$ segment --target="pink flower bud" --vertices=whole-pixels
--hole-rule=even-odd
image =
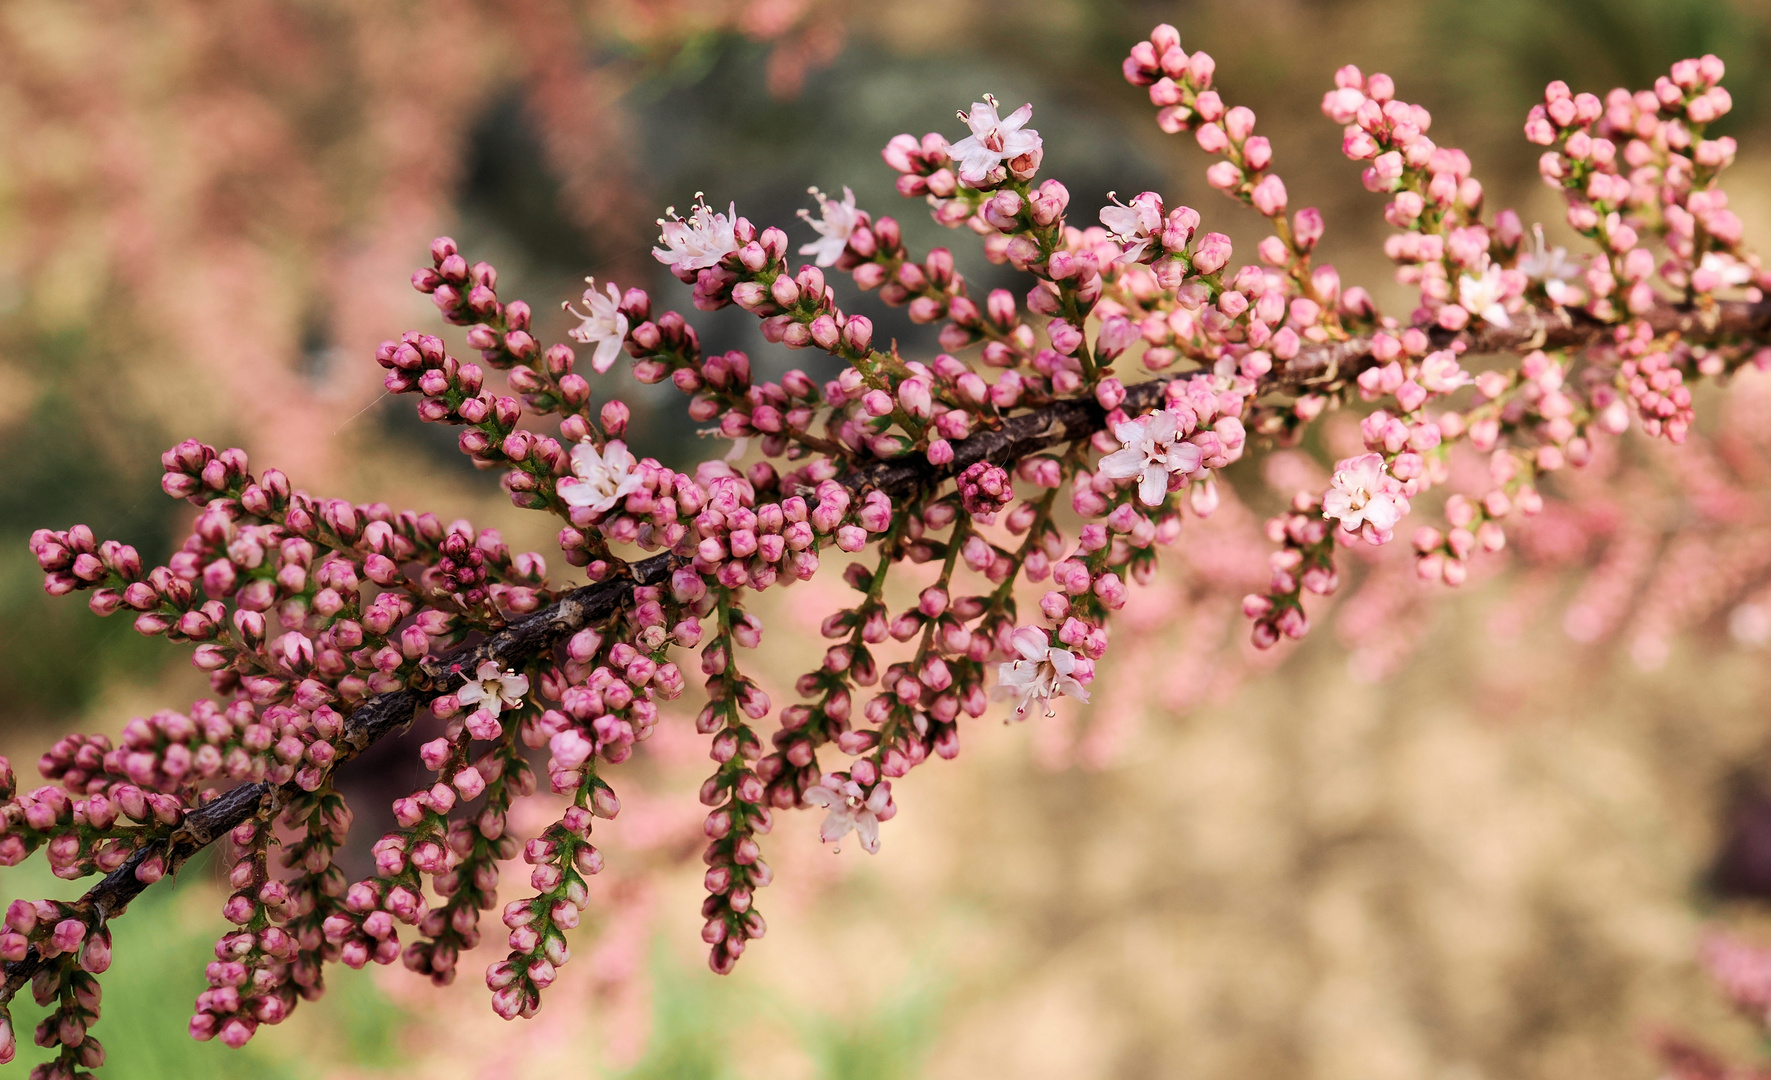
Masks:
[[[49,949],[56,955],[74,952],[86,938],[87,927],[82,921],[70,918],[58,922],[54,928],[47,944]]]
[[[1216,232],[1207,234],[1199,240],[1192,257],[1192,266],[1197,273],[1208,275],[1215,273],[1226,265],[1232,253],[1232,245],[1229,237]]]
[[[1269,175],[1262,179],[1248,195],[1254,202],[1254,208],[1269,218],[1275,218],[1286,211],[1286,184],[1275,175]]]
[[[1209,185],[1220,190],[1228,191],[1237,187],[1243,180],[1243,171],[1230,161],[1219,161],[1207,169],[1206,177]]]
[[[563,731],[553,736],[549,742],[553,766],[561,770],[576,770],[588,761],[594,750],[593,744],[576,728]]]

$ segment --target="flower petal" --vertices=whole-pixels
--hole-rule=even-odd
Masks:
[[[1143,451],[1133,448],[1126,448],[1107,455],[1100,460],[1099,471],[1114,479],[1124,479],[1139,475],[1145,465],[1146,456]]]
[[[598,373],[605,373],[610,369],[621,352],[627,329],[626,325],[627,321],[624,316],[619,318],[617,323],[618,329],[616,334],[601,339],[592,358],[592,367]]]
[[[833,807],[820,825],[820,837],[823,842],[834,843],[840,840],[856,827],[855,815],[847,806]]]
[[[1168,473],[1166,469],[1153,465],[1143,470],[1138,487],[1140,501],[1147,506],[1154,507],[1162,504],[1167,494]]]
[[[872,812],[862,811],[855,816],[853,826],[865,850],[870,854],[876,854],[880,848],[878,819]]]
[[[1061,676],[1057,682],[1057,689],[1062,693],[1073,697],[1083,704],[1090,703],[1090,695],[1088,689],[1073,678],[1068,676]]]
[[[1038,662],[1045,659],[1050,650],[1050,642],[1046,633],[1036,627],[1021,627],[1015,631],[1011,637],[1011,642],[1017,651],[1028,661]]]

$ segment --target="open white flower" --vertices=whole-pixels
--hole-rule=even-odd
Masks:
[[[503,671],[494,660],[485,660],[478,666],[474,678],[465,683],[456,695],[464,710],[471,712],[483,710],[496,717],[505,709],[519,706],[529,689],[529,678],[513,671]]]
[[[1712,251],[1704,253],[1699,265],[1702,270],[1715,274],[1723,288],[1738,287],[1752,283],[1757,275],[1751,266],[1727,254]]]
[[[1448,348],[1428,354],[1420,362],[1416,379],[1420,386],[1432,393],[1447,394],[1474,381],[1472,376],[1460,367],[1456,353]]]
[[[1340,520],[1342,528],[1354,533],[1368,523],[1381,534],[1391,532],[1406,510],[1397,497],[1395,480],[1387,474],[1383,457],[1374,452],[1341,461],[1333,477],[1332,488],[1323,496],[1323,514],[1327,518]]]
[[[1024,627],[1016,630],[1012,637],[1013,644],[1022,659],[1000,663],[997,684],[991,695],[999,699],[1016,699],[1015,719],[1021,719],[1036,700],[1045,702],[1045,716],[1056,715],[1049,702],[1054,697],[1067,694],[1087,704],[1090,692],[1072,675],[1077,666],[1077,658],[1069,650],[1052,647],[1045,632],[1035,627]]]
[[[998,103],[993,95],[985,94],[983,102],[974,102],[971,113],[959,112],[959,117],[966,122],[973,134],[951,145],[950,152],[958,167],[957,174],[961,181],[974,186],[982,184],[992,169],[1005,162],[1040,148],[1043,142],[1036,131],[1024,127],[1031,117],[1032,105],[1027,103],[1006,118],[1000,117]]]
[[[1109,197],[1113,205],[1101,209],[1099,216],[1101,223],[1115,239],[1126,245],[1124,252],[1113,261],[1117,263],[1137,262],[1162,226],[1163,218],[1159,196],[1151,192],[1141,193],[1128,204],[1119,204],[1115,192],[1110,192]]]
[[[820,837],[824,842],[838,845],[836,850],[840,851],[840,841],[852,831],[858,835],[865,850],[871,854],[879,850],[879,815],[890,802],[890,792],[885,783],[878,783],[869,794],[852,780],[830,774],[823,777],[819,785],[808,789],[803,796],[806,803],[828,809],[828,813],[820,828]]]
[[[1106,456],[1100,462],[1100,471],[1113,479],[1137,478],[1139,499],[1147,506],[1159,506],[1166,497],[1170,475],[1191,473],[1198,470],[1202,455],[1198,446],[1182,440],[1175,414],[1166,410],[1160,410],[1115,426],[1114,433],[1124,448]]]
[[[816,264],[821,267],[833,266],[843,253],[851,236],[860,223],[853,191],[845,185],[843,189],[844,199],[839,202],[825,195],[816,186],[808,190],[819,202],[821,217],[815,220],[810,210],[802,209],[798,212],[800,217],[808,222],[819,235],[820,239],[802,246],[798,251],[803,255],[814,255]]]
[[[1466,273],[1459,280],[1459,303],[1464,309],[1497,327],[1509,328],[1512,322],[1504,304],[1505,292],[1502,267],[1489,261],[1482,269],[1479,276]]]
[[[1533,226],[1535,241],[1533,250],[1521,256],[1517,263],[1517,269],[1533,281],[1540,282],[1550,300],[1558,304],[1562,303],[1570,282],[1577,280],[1581,273],[1578,262],[1569,259],[1565,247],[1547,248],[1541,224]]]
[[[560,478],[557,488],[560,498],[570,506],[587,507],[596,512],[607,511],[619,501],[642,487],[642,479],[634,470],[635,460],[621,440],[610,440],[600,453],[592,441],[586,440],[574,447],[571,454],[574,476]]]
[[[595,372],[604,373],[610,368],[621,351],[629,326],[629,320],[619,309],[621,295],[615,283],[605,283],[606,294],[597,292],[594,278],[585,278],[589,287],[583,295],[584,311],[580,311],[566,304],[561,307],[582,320],[580,326],[568,330],[568,336],[582,343],[596,343],[596,350],[591,360]]]
[[[661,229],[660,242],[666,246],[653,248],[654,257],[662,263],[697,270],[714,266],[739,247],[735,234],[736,213],[735,203],[729,204],[728,214],[723,215],[713,212],[698,192],[696,205],[687,220],[676,215],[674,207],[667,208],[667,217],[657,220]]]

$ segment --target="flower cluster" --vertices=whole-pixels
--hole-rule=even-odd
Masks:
[[[323,990],[326,964],[394,963],[444,985],[480,938],[506,866],[521,855],[533,895],[500,907],[510,952],[484,974],[499,1016],[532,1016],[557,978],[604,861],[590,833],[620,813],[619,767],[641,752],[696,665],[703,679],[694,728],[706,741],[703,941],[723,974],[767,931],[757,896],[774,878],[761,847],[779,812],[821,809],[823,840],[876,850],[898,807],[893,781],[960,750],[962,726],[1005,697],[1015,718],[1055,715],[1063,698],[1085,704],[1132,586],[1155,578],[1157,554],[1232,500],[1223,475],[1258,442],[1292,443],[1329,410],[1360,409],[1355,446],[1268,522],[1267,590],[1242,601],[1258,647],[1307,633],[1304,597],[1337,591],[1339,552],[1384,546],[1423,496],[1470,482],[1451,468],[1454,445],[1486,457],[1486,485],[1443,500],[1447,528],[1415,531],[1419,575],[1458,584],[1476,550],[1501,550],[1509,523],[1544,510],[1543,478],[1584,464],[1636,416],[1649,432],[1679,442],[1692,425],[1691,381],[1736,370],[1764,343],[1757,268],[1715,179],[1734,149],[1700,129],[1728,106],[1709,59],[1676,67],[1664,90],[1591,101],[1553,85],[1527,134],[1562,147],[1544,175],[1570,180],[1571,221],[1602,248],[1581,274],[1506,210],[1487,220],[1468,156],[1432,143],[1426,110],[1397,100],[1392,79],[1343,68],[1323,104],[1399,232],[1385,247],[1421,300],[1402,320],[1312,258],[1325,225],[1316,209],[1292,209],[1252,110],[1224,103],[1211,59],[1164,25],[1131,49],[1123,73],[1149,92],[1164,131],[1188,133],[1213,158],[1206,179],[1271,223],[1249,264],[1194,210],[1145,191],[1071,224],[1069,190],[1047,177],[1030,104],[1005,116],[989,94],[962,115],[969,135],[896,136],[882,151],[901,192],[1022,276],[1020,287],[974,296],[948,248],[911,253],[895,219],[813,191],[809,243],[698,198],[686,218],[668,210],[654,253],[704,311],[733,306],[755,318],[766,342],[836,361],[826,381],[795,368],[770,381],[742,350],[709,355],[690,320],[640,289],[590,281],[570,334],[601,374],[625,353],[640,383],[670,382],[728,452],[683,473],[627,449],[630,409],[616,397],[595,405],[572,346],[536,340],[527,303],[500,298],[497,271],[440,237],[412,281],[479,356],[462,360],[441,336],[412,330],[375,351],[389,393],[413,395],[420,420],[450,426],[474,466],[497,471],[514,506],[547,514],[578,585],[550,579],[545,558],[466,522],[307,495],[274,469],[254,476],[244,453],[186,441],[164,455],[163,490],[197,508],[192,534],[162,567],[80,525],[32,537],[49,593],[84,592],[98,615],[129,611],[138,632],[190,644],[215,697],[127,724],[119,740],[69,735],[42,759],[45,785],[22,793],[0,761],[0,861],[11,866],[42,846],[58,876],[107,875],[83,901],[15,905],[1,940],[9,995],[33,972],[67,1071],[95,1064],[96,975],[108,961],[107,913],[221,836],[232,853],[227,921],[190,1031],[237,1046]],[[395,827],[374,842],[375,873],[352,882],[333,861],[354,817],[335,786],[339,767],[424,708],[441,726],[418,750],[427,780],[392,804]],[[765,635],[752,595],[812,578],[834,557],[853,597],[821,620],[828,649],[780,709],[744,666]],[[907,359],[838,299],[842,278],[938,330],[940,353]],[[538,791],[543,748],[547,785],[565,806],[533,837],[513,833],[512,806]],[[906,565],[924,566],[913,604],[895,599]],[[1748,284],[1744,303],[1712,295]]]

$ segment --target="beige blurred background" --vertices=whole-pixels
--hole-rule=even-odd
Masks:
[[[765,845],[778,882],[758,899],[772,929],[728,980],[707,973],[698,940],[697,787],[705,755],[680,716],[627,771],[595,917],[539,1018],[524,1026],[495,1020],[474,977],[440,994],[394,970],[337,979],[334,994],[236,1055],[181,1036],[219,909],[209,871],[195,867],[123,921],[102,1026],[116,1076],[760,1077],[1647,1078],[1659,1072],[1646,1036],[1672,1027],[1749,1058],[1755,1039],[1694,966],[1697,935],[1710,924],[1771,938],[1771,724],[1764,703],[1771,529],[1764,447],[1771,378],[1751,376],[1703,400],[1712,438],[1681,458],[1631,444],[1567,490],[1579,544],[1543,527],[1459,594],[1415,589],[1395,562],[1366,565],[1305,647],[1275,659],[1250,656],[1220,585],[1262,573],[1252,530],[1335,450],[1335,434],[1239,472],[1231,501],[1124,616],[1095,707],[1025,724],[973,723],[960,758],[912,774],[878,856],[822,848],[809,814],[784,822]],[[1381,204],[1363,191],[1316,104],[1342,62],[1385,71],[1435,115],[1434,138],[1469,151],[1491,201],[1565,231],[1518,127],[1549,78],[1589,90],[1646,85],[1674,59],[1713,50],[1727,60],[1742,159],[1728,187],[1751,236],[1771,236],[1771,14],[1748,0],[1113,3],[496,0],[144,0],[128,3],[9,0],[0,14],[0,747],[23,764],[59,730],[103,730],[204,692],[182,657],[41,592],[24,543],[31,528],[84,522],[163,558],[185,518],[157,489],[158,451],[185,435],[241,446],[311,490],[468,516],[544,552],[552,534],[380,391],[375,342],[437,321],[404,281],[438,231],[500,266],[502,295],[529,299],[549,337],[585,274],[652,287],[660,305],[688,298],[648,257],[652,217],[702,191],[760,221],[789,225],[808,185],[854,188],[864,207],[901,218],[913,247],[950,242],[977,288],[1014,282],[893,192],[877,148],[898,131],[957,130],[953,113],[984,91],[1034,103],[1049,173],[1069,184],[1076,213],[1151,186],[1252,250],[1257,221],[1206,187],[1197,148],[1161,134],[1117,60],[1159,20],[1215,56],[1225,98],[1255,108],[1296,205],[1320,205],[1330,223],[1321,257],[1392,305],[1405,304],[1378,252]],[[770,637],[754,662],[778,703],[819,653],[814,626],[841,586],[816,583],[766,598]],[[675,400],[610,379],[637,409],[636,443],[680,466],[702,455]],[[764,371],[783,367],[740,312],[694,317],[713,347],[752,349]],[[0,897],[64,894],[67,886],[25,868],[0,872]],[[932,351],[931,335],[861,301],[909,349]]]

